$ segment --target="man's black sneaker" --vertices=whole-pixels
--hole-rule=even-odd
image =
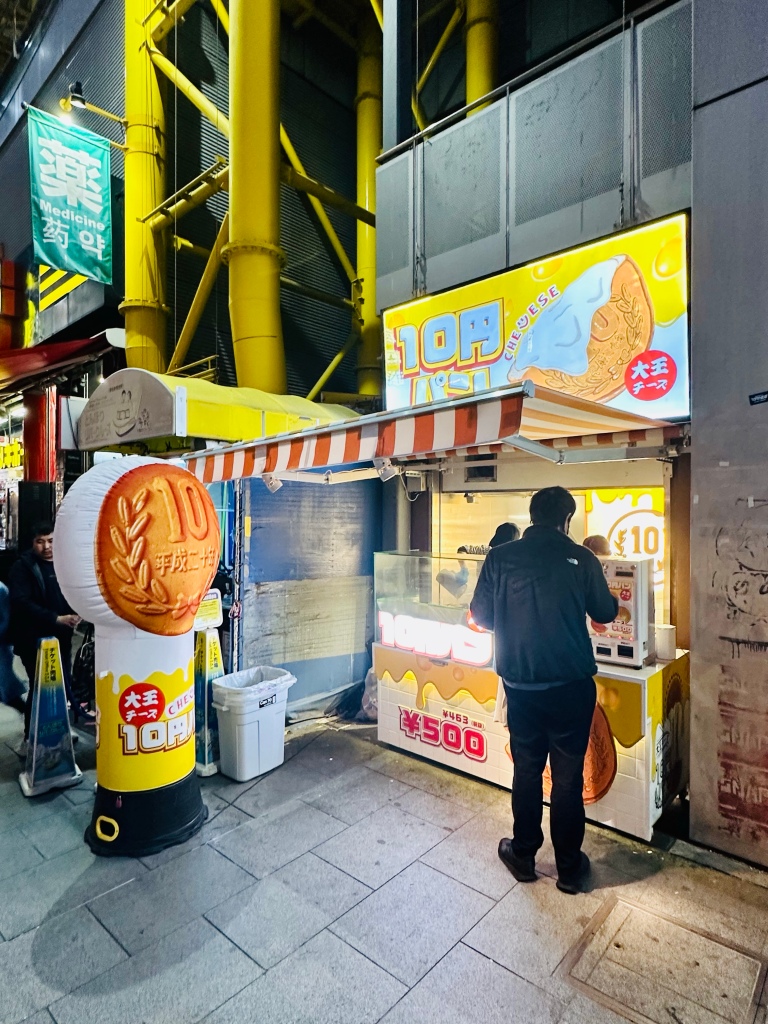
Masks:
[[[535,870],[535,859],[533,855],[520,857],[515,855],[512,849],[512,844],[510,838],[502,838],[499,843],[498,852],[499,857],[518,882],[531,882],[536,881],[537,877]]]
[[[591,869],[590,862],[588,856],[582,851],[580,854],[580,864],[576,876],[565,878],[558,877],[556,884],[557,888],[562,892],[571,895],[575,895],[586,891],[586,885]]]

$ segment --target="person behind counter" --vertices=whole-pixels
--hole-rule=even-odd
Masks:
[[[586,537],[583,542],[583,546],[589,549],[598,557],[610,557],[611,553],[610,543],[606,537],[597,534]]]
[[[542,824],[543,806],[542,774],[549,756],[552,779],[550,827],[558,874],[557,888],[570,895],[583,891],[589,872],[589,858],[580,850],[584,839],[583,770],[596,698],[595,674],[597,670],[585,616],[603,624],[614,620],[619,606],[608,587],[598,557],[568,537],[569,526],[577,507],[571,493],[557,485],[537,492],[530,501],[531,525],[519,541],[492,549],[485,562],[469,609],[478,626],[494,631],[496,666],[507,696],[507,715],[514,769],[512,796],[513,837],[500,839],[498,856],[519,882],[536,881],[535,857],[543,842]]]
[[[517,540],[520,536],[520,529],[514,523],[504,522],[498,527],[488,545],[462,545],[457,550],[457,555],[467,554],[487,556],[491,549],[500,545]],[[448,570],[441,570],[436,577],[436,581],[458,600],[464,593],[469,580],[469,569],[465,561],[459,558],[459,570],[455,572]]]

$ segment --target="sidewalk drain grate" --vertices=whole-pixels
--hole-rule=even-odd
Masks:
[[[767,961],[756,953],[725,941],[713,934],[690,927],[631,901],[611,896],[595,915],[582,937],[565,958],[558,972],[568,983],[593,1000],[635,1024],[761,1024]]]

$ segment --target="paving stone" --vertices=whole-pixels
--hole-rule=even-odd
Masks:
[[[591,895],[567,896],[559,892],[551,879],[541,878],[536,883],[518,885],[465,937],[464,942],[482,954],[490,957],[509,970],[564,999],[569,998],[570,992],[563,981],[552,977],[562,959],[583,933],[601,904],[601,900]]]
[[[581,993],[576,993],[567,1005],[565,1013],[559,1024],[627,1024],[627,1018],[616,1013],[612,1010]],[[668,1024],[674,1024],[674,1019],[670,1018]]]
[[[432,968],[494,905],[492,900],[423,864],[417,862],[389,881],[342,917],[331,927],[332,931],[407,985],[412,986]]]
[[[303,767],[320,772],[329,776],[337,776],[352,766],[370,761],[379,754],[380,748],[368,742],[358,739],[344,731],[328,729],[296,754],[295,761]]]
[[[84,843],[84,832],[90,821],[91,813],[88,807],[76,808],[68,803],[63,810],[54,814],[28,824],[20,824],[20,829],[45,859],[51,859],[69,851],[80,848]]]
[[[386,804],[395,800],[410,792],[409,787],[403,783],[371,770],[361,764],[350,768],[316,793],[311,793],[304,798],[306,802],[348,824],[353,824]]]
[[[209,816],[202,828],[196,835],[186,842],[169,848],[151,856],[141,858],[141,862],[149,869],[155,869],[205,844],[223,836],[251,819],[247,814],[217,797],[210,796],[205,800],[209,807]]]
[[[249,821],[215,842],[215,848],[220,851],[228,858],[244,868],[256,878],[262,878],[317,846],[344,829],[343,823],[325,813],[299,801],[294,801],[281,807],[271,814]]]
[[[148,871],[131,883],[92,901],[89,906],[93,913],[131,955],[145,948],[251,884],[252,877],[209,846],[203,846],[152,871]]]
[[[590,984],[602,989],[596,977],[603,968],[612,976],[644,975],[650,982],[700,1005],[736,1024],[743,1024],[747,1019],[761,965],[757,959],[748,957],[719,943],[651,914],[634,909],[622,925],[590,978]],[[613,972],[613,965],[623,969],[619,972]]]
[[[734,1018],[721,1016],[663,986],[655,977],[639,975],[608,960],[602,960],[591,976],[589,984],[614,999],[620,1004],[630,1003],[632,1007],[656,1024],[666,1024],[669,1020],[679,1024],[723,1024],[727,1019],[733,1022]],[[737,1024],[748,1024],[748,1018],[740,1017]]]
[[[518,883],[498,857],[498,843],[502,837],[509,834],[509,822],[499,816],[483,812],[477,815],[450,835],[421,858],[423,862],[496,900],[500,899]]]
[[[0,784],[0,833],[17,827],[21,824],[28,824],[57,813],[70,806],[63,795],[63,791],[53,792],[33,798],[24,797],[18,783],[18,775],[23,768],[23,763],[18,760],[18,766],[14,773],[13,779]]]
[[[32,1016],[24,1019],[24,1024],[56,1024],[56,1023],[48,1010],[42,1010]]]
[[[51,1005],[51,1010],[57,1024],[192,1024],[199,1021],[230,997],[247,986],[262,973],[259,967],[203,919],[197,919]]]
[[[323,931],[211,1015],[205,1024],[375,1024],[406,991],[403,985],[328,931]]]
[[[315,849],[317,855],[335,865],[372,888],[378,888],[439,842],[446,834],[446,830],[425,822],[394,807],[387,805]]]
[[[96,770],[93,768],[83,771],[83,780],[80,785],[62,791],[62,794],[68,802],[75,806],[89,805],[92,811],[95,794],[94,786],[96,785]]]
[[[298,760],[294,759],[263,778],[234,801],[235,805],[250,815],[256,817],[297,798],[307,796],[328,784],[328,777],[320,773],[315,769],[303,766]]]
[[[461,943],[451,950],[382,1020],[381,1024],[488,1024],[492,1022],[507,1024],[555,1024],[561,1017],[563,1005],[545,992]]]
[[[34,846],[25,834],[19,828],[12,828],[5,831],[0,832],[0,882],[29,869],[42,862],[44,858]]]
[[[0,933],[8,940],[39,925],[46,919],[50,919],[146,874],[146,869],[138,861],[125,858],[97,858],[84,846],[14,876],[13,883],[5,886],[0,904]]]
[[[395,806],[428,822],[451,830],[455,830],[468,821],[478,813],[479,807],[471,808],[437,796],[420,789],[411,789],[394,801]]]
[[[86,909],[82,907],[59,916],[36,929],[0,945],[0,1024],[15,1024],[125,959],[127,955]]]
[[[509,792],[451,771],[444,767],[436,765],[385,749],[367,763],[369,768],[380,771],[409,785],[476,810],[480,806],[491,807],[500,813],[509,809]]]
[[[671,858],[667,858],[662,872],[649,877],[638,901],[651,910],[674,917],[676,921],[699,930],[711,932],[728,941],[752,950],[760,950],[768,937],[768,890],[748,884],[726,875]]]
[[[272,967],[367,896],[371,889],[311,853],[307,853],[209,912],[205,917],[264,968]]]

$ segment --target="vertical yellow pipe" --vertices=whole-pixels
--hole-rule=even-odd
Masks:
[[[165,160],[165,117],[160,87],[155,69],[150,59],[147,43],[149,23],[143,24],[156,4],[153,0],[125,0],[126,117],[125,186],[125,297],[120,309],[125,315],[127,364],[161,373],[166,367],[166,317],[165,294],[166,258],[163,232],[154,233],[141,219],[162,202],[164,195]]]
[[[492,91],[496,87],[498,56],[498,0],[466,0],[466,103],[470,103]],[[480,106],[474,112],[484,108]]]
[[[382,36],[372,12],[361,13],[358,34],[358,68],[356,105],[357,127],[357,204],[372,212],[376,211],[376,158],[382,150]],[[358,390],[360,394],[380,395],[382,388],[381,349],[381,322],[376,313],[376,240],[374,228],[358,220],[357,225],[357,272],[361,290],[362,308],[361,342],[358,352]]]
[[[221,257],[229,266],[229,305],[238,385],[284,394],[287,387],[285,359],[280,314],[280,270],[285,258],[279,244],[280,135],[279,108],[279,36],[280,0],[230,0],[230,143],[229,218],[230,240]]]

